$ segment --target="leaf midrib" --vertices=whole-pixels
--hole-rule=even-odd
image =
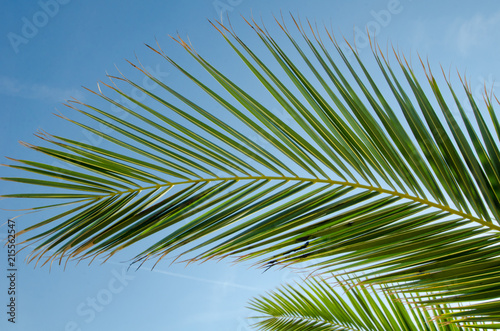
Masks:
[[[402,192],[393,191],[379,187],[346,181],[318,178],[293,177],[281,176],[249,176],[237,177],[221,177],[194,179],[172,182],[145,187],[136,188],[127,190],[119,191],[105,195],[100,196],[99,199],[121,194],[125,194],[150,189],[155,189],[168,186],[172,187],[177,185],[192,184],[203,182],[223,181],[258,180],[274,180],[295,181],[310,182],[315,184],[320,183],[353,187],[381,193],[405,199],[424,204],[472,221],[487,227],[492,230],[500,231],[500,227],[474,216],[452,208],[448,206],[436,203],[427,199],[424,199]]]
[[[335,323],[334,321],[323,319],[315,318],[308,316],[294,316],[283,314],[275,314],[270,317],[270,318],[275,319],[280,319],[302,321],[308,321],[320,323],[324,323],[330,325],[334,327],[341,327],[345,329],[343,330],[350,331],[363,331],[365,330],[361,329],[349,327],[339,323]]]

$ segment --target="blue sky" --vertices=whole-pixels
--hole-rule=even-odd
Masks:
[[[251,38],[253,33],[239,20],[239,14],[261,16],[272,30],[277,28],[272,23],[272,14],[291,12],[332,26],[334,32],[356,42],[362,56],[368,58],[370,53],[365,33],[366,28],[373,32],[381,45],[392,44],[416,61],[416,53],[428,58],[437,73],[440,63],[446,71],[451,69],[453,81],[458,82],[455,72],[466,73],[475,95],[479,96],[484,83],[498,93],[500,89],[500,68],[497,63],[500,45],[500,5],[495,1],[483,1],[473,4],[468,1],[442,1],[438,3],[406,0],[346,1],[258,1],[242,0],[198,1],[114,1],[42,0],[41,1],[5,2],[0,13],[0,101],[0,156],[36,159],[37,155],[20,146],[18,141],[37,142],[32,133],[40,129],[77,139],[95,139],[67,125],[51,114],[57,109],[68,114],[61,102],[71,97],[83,100],[93,99],[81,86],[94,88],[97,81],[105,79],[106,72],[117,74],[116,66],[132,78],[137,77],[124,60],[137,56],[159,76],[180,89],[189,89],[180,81],[180,74],[145,47],[143,43],[154,44],[156,38],[167,53],[182,63],[187,63],[186,54],[167,35],[188,36],[198,51],[217,66],[228,70],[238,67],[235,59],[207,20],[217,18],[222,10],[230,16],[241,36]],[[155,270],[124,271],[128,264],[117,258],[103,265],[97,263],[90,265],[69,263],[65,270],[59,266],[36,268],[23,262],[26,252],[21,251],[17,260],[18,276],[17,280],[18,300],[16,325],[8,324],[5,312],[8,298],[6,276],[0,279],[0,322],[1,330],[152,330],[250,330],[245,319],[250,313],[245,307],[247,300],[297,276],[286,270],[263,273],[246,265],[233,265],[226,261],[186,267],[176,264],[160,263]],[[17,231],[44,218],[47,214],[39,213],[16,218]],[[0,208],[29,208],[26,201],[2,200]],[[2,182],[0,193],[11,193],[23,190],[20,186]],[[0,224],[20,213],[0,210]],[[1,271],[7,264],[7,251],[3,247],[0,254]],[[2,168],[1,176],[12,176],[12,172]],[[1,237],[6,238],[6,226],[0,228]]]

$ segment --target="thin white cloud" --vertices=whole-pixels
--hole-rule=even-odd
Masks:
[[[202,277],[196,277],[188,275],[172,272],[167,271],[156,268],[151,270],[143,268],[138,269],[141,270],[148,270],[148,272],[154,272],[163,274],[174,277],[192,280],[199,282],[210,283],[217,287],[217,290],[229,288],[237,288],[255,292],[261,292],[265,289],[254,287],[248,286],[234,282],[234,276],[232,281],[226,281],[214,280]],[[124,266],[124,263],[117,262],[113,261],[107,261],[107,263],[117,265]],[[105,259],[98,259],[98,261],[105,261]],[[49,252],[53,252],[53,250],[49,250]]]
[[[498,35],[498,30],[500,27],[500,11],[499,11],[487,17],[481,14],[476,14],[468,19],[457,19],[451,28],[450,33],[453,37],[456,43],[456,46],[462,55],[467,55],[471,50],[491,42],[499,42],[496,39]]]
[[[264,289],[244,285],[233,282],[213,280],[201,277],[197,277],[176,273],[166,271],[162,270],[154,269],[151,271],[155,272],[175,277],[187,279],[192,280],[199,282],[209,283],[215,285],[218,292],[222,289],[226,290],[228,288],[237,288],[255,292],[260,292]]]
[[[0,76],[0,94],[28,99],[56,102],[63,102],[73,97],[80,100],[84,100],[84,96],[81,90],[72,88],[68,89],[50,86],[42,84],[28,84],[20,82],[18,80],[5,76]]]

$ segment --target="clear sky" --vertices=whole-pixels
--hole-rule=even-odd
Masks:
[[[257,1],[246,0],[136,1],[27,0],[23,1],[4,1],[0,15],[0,156],[33,159],[39,157],[19,145],[18,141],[37,142],[32,133],[39,129],[76,139],[93,139],[52,115],[55,108],[69,114],[60,103],[71,97],[87,100],[90,96],[80,86],[95,87],[95,82],[105,79],[106,72],[117,74],[115,65],[134,76],[124,59],[134,59],[135,54],[161,78],[182,89],[179,73],[142,44],[153,44],[156,37],[166,52],[182,62],[187,55],[167,35],[188,36],[198,51],[219,67],[232,68],[236,59],[207,21],[219,17],[221,10],[229,14],[243,37],[250,36],[252,32],[242,24],[239,15],[262,15],[270,30],[278,30],[272,23],[272,14],[291,12],[331,26],[338,36],[344,35],[349,41],[354,38],[362,55],[368,57],[369,49],[364,31],[368,28],[383,46],[389,41],[407,55],[427,57],[437,73],[439,64],[453,72],[466,73],[477,97],[484,84],[500,93],[500,67],[497,62],[500,50],[500,4],[496,1],[418,1],[414,0],[310,1],[285,0]],[[8,284],[4,271],[7,267],[7,249],[0,249],[0,330],[60,331],[67,330],[182,330],[193,331],[248,330],[246,303],[250,298],[298,277],[286,270],[263,272],[244,265],[233,265],[226,261],[186,267],[164,261],[153,272],[148,269],[125,272],[127,264],[116,258],[103,265],[96,263],[92,265],[69,263],[65,271],[59,266],[36,268],[23,262],[26,252],[20,252],[16,264],[17,315],[15,325],[7,322]],[[41,220],[45,214],[31,214],[16,218],[17,230]],[[29,208],[25,201],[2,200],[0,208]],[[20,186],[1,182],[0,193],[21,192]],[[0,224],[20,213],[0,210]],[[14,175],[7,169],[0,169],[0,176]],[[6,237],[7,229],[4,225],[0,230],[1,239]]]

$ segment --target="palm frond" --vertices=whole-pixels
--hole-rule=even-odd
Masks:
[[[16,177],[2,179],[46,187],[47,193],[6,194],[2,196],[16,198],[59,199],[73,207],[22,231],[40,231],[25,242],[35,246],[30,260],[94,259],[101,255],[109,257],[136,243],[162,236],[133,258],[133,262],[160,259],[176,251],[191,261],[237,256],[239,261],[257,258],[261,267],[283,266],[308,260],[321,272],[361,271],[368,276],[367,282],[387,284],[390,289],[422,293],[422,302],[430,305],[459,302],[479,301],[451,315],[462,321],[500,321],[495,311],[500,311],[499,262],[500,151],[498,145],[500,129],[491,96],[485,96],[488,115],[483,114],[464,80],[463,86],[476,122],[472,123],[449,80],[444,84],[453,102],[448,102],[428,65],[421,63],[426,78],[422,82],[405,58],[395,53],[396,64],[393,69],[387,57],[374,45],[373,52],[379,73],[367,68],[353,48],[354,60],[350,60],[328,30],[323,34],[309,24],[309,33],[293,18],[300,40],[294,38],[284,22],[277,23],[295,54],[279,44],[264,27],[247,21],[272,59],[257,55],[231,28],[216,22],[212,23],[253,77],[294,121],[286,123],[254,95],[212,65],[180,37],[173,38],[214,80],[205,84],[158,48],[152,48],[226,112],[200,105],[153,76],[140,63],[132,65],[157,84],[162,93],[149,90],[124,77],[110,77],[113,83],[101,85],[128,102],[123,104],[99,90],[92,93],[128,115],[127,121],[97,106],[73,100],[66,105],[92,120],[97,126],[109,128],[105,131],[64,117],[67,121],[114,144],[110,149],[42,132],[38,134],[50,147],[25,145],[70,166],[70,170],[28,160],[18,160],[10,167],[36,174],[45,179]],[[150,103],[123,92],[118,86],[130,86],[148,96]],[[457,107],[461,122],[454,118],[451,108]],[[248,131],[259,137],[260,143],[248,138]],[[374,77],[382,74],[382,82]]]
[[[445,320],[436,320],[436,314],[445,314],[451,310],[447,304],[435,306],[432,310],[424,309],[418,305],[402,303],[411,297],[387,293],[386,290],[372,286],[355,285],[354,283],[340,279],[335,279],[338,286],[334,286],[322,277],[313,277],[295,285],[287,284],[271,292],[253,299],[249,303],[249,308],[255,312],[256,316],[250,317],[258,321],[253,325],[256,329],[265,331],[282,330],[326,330],[330,331],[343,330],[355,331],[368,330],[383,331],[387,330],[398,331],[436,331],[483,330],[490,325],[483,325],[476,328],[465,328],[452,324]]]

